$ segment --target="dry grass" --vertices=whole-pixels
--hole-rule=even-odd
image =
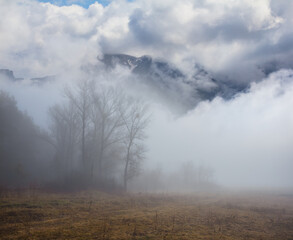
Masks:
[[[174,195],[166,194],[134,194],[119,196],[96,192],[84,192],[72,194],[56,194],[28,192],[10,193],[2,194],[0,201],[0,239],[120,239],[135,239],[139,240],[156,239],[213,239],[217,240],[226,239],[236,239],[293,240],[293,196],[289,195],[285,196],[273,194],[233,194],[225,195],[221,193],[213,194]]]

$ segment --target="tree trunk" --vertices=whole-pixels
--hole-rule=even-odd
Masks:
[[[105,138],[104,140],[105,132],[105,120],[103,116],[102,125],[102,129],[101,138],[99,154],[98,159],[98,172],[99,176],[98,176],[102,181],[103,176],[102,165],[104,154],[104,144]]]
[[[130,159],[130,150],[132,143],[132,141],[130,141],[129,146],[128,144],[126,159],[124,173],[124,191],[127,192],[127,182],[128,178],[127,180],[128,176],[128,167]]]
[[[84,169],[86,169],[85,154],[85,114],[83,114],[82,119],[82,160],[84,167]]]
[[[126,193],[127,191],[127,181],[128,167],[128,162],[129,162],[127,158],[124,171],[124,188],[123,188]]]

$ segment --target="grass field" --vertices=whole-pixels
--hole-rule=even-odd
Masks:
[[[83,192],[71,194],[62,194],[44,193],[32,191],[24,192],[10,192],[2,193],[0,200],[0,239],[120,239],[205,239],[234,239],[293,240],[293,195],[286,195],[262,193],[247,194],[202,193],[186,195],[166,194],[138,194],[116,195],[97,192]]]

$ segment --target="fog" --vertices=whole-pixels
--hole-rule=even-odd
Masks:
[[[292,102],[292,71],[284,70],[272,75],[258,84],[253,84],[248,92],[239,94],[233,99],[227,102],[219,97],[210,102],[202,102],[195,109],[180,117],[176,118],[166,111],[159,110],[154,114],[153,125],[149,137],[150,155],[153,160],[164,169],[166,165],[174,171],[183,161],[191,161],[199,165],[205,165],[213,167],[216,179],[225,186],[268,187],[292,186],[291,170],[292,166],[292,150],[290,146],[292,139],[292,115],[290,109]]]
[[[143,138],[138,138],[140,147],[133,150],[131,159],[140,160],[134,175],[129,176],[129,191],[180,191],[213,190],[225,188],[244,189],[293,189],[293,150],[291,146],[293,138],[293,83],[292,20],[293,4],[287,0],[275,2],[265,0],[253,1],[157,1],[147,0],[125,1],[111,1],[106,7],[96,1],[87,8],[77,5],[62,6],[30,0],[0,1],[0,69],[13,70],[14,79],[0,71],[0,87],[2,95],[15,100],[21,115],[32,117],[33,123],[19,123],[41,132],[43,143],[34,144],[39,140],[32,140],[31,148],[38,148],[38,152],[32,151],[34,162],[18,156],[11,157],[17,166],[20,162],[29,169],[24,186],[34,183],[50,187],[68,187],[64,178],[81,187],[80,181],[99,188],[104,184],[106,188],[122,188],[125,180],[124,164],[128,124],[132,116],[146,117],[148,123],[143,126]],[[85,146],[82,151],[81,121],[71,122],[76,135],[72,140],[69,153],[61,147],[58,151],[51,144],[69,144],[57,127],[59,113],[78,114],[78,110],[69,106],[76,105],[81,84],[90,82],[87,89],[91,104],[86,127]],[[111,129],[111,123],[117,120],[119,127],[110,140],[106,139],[111,146],[100,157],[102,140],[97,140],[103,125],[100,121],[103,115],[97,106],[103,102],[115,106],[115,117],[107,119],[107,128]],[[22,176],[17,175],[16,167],[6,163],[11,158],[2,145],[2,170],[16,173],[1,178],[0,185],[21,186]],[[110,68],[102,59],[107,54],[127,54],[138,58],[124,62],[114,55]],[[56,158],[72,159],[72,173],[67,174],[68,166],[54,165]],[[149,55],[152,63],[138,72],[135,68],[145,62],[137,57]],[[93,162],[105,164],[91,169],[94,173],[90,173],[89,166],[80,164],[87,158]],[[138,106],[148,106],[145,114],[131,115]],[[1,133],[3,142],[11,138]],[[3,96],[1,106],[9,99]],[[82,175],[94,175],[90,180]],[[60,175],[54,171],[59,167]],[[36,177],[42,171],[47,173]],[[8,114],[3,106],[3,114]]]

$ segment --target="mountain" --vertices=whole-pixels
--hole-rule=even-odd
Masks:
[[[13,71],[12,71],[8,69],[0,69],[0,79],[4,78],[5,79],[13,81],[22,80],[24,79],[22,78],[15,78]]]
[[[25,79],[23,78],[15,78],[14,73],[12,70],[6,69],[0,69],[0,80],[3,79],[5,79],[11,81],[20,81]],[[49,76],[34,78],[30,78],[31,82],[34,84],[42,84],[50,81],[54,81],[56,78],[56,76],[55,76],[51,75],[53,76]]]
[[[81,68],[85,74],[90,74],[92,71],[95,77],[100,74],[103,68],[107,71],[110,71],[118,66],[124,67],[131,72],[131,84],[126,86],[143,86],[143,88],[139,87],[135,91],[145,95],[161,103],[166,104],[172,109],[179,110],[179,113],[185,112],[195,107],[200,101],[210,101],[218,96],[224,99],[230,99],[238,93],[244,90],[249,86],[233,84],[232,82],[222,81],[215,78],[212,74],[196,63],[191,70],[187,73],[167,61],[160,59],[155,59],[149,56],[136,57],[124,54],[104,54],[102,58],[97,58],[102,62],[104,67],[99,68],[94,65],[89,70],[85,67]],[[56,81],[58,77],[56,76],[44,76],[46,77],[31,78],[30,80],[32,84],[40,85],[52,81]],[[6,69],[0,69],[0,80],[4,78],[13,81],[22,80],[22,78],[15,78],[13,71]]]
[[[149,87],[151,90],[156,92],[160,97],[173,104],[179,105],[185,111],[194,108],[195,105],[202,101],[211,100],[218,96],[219,96],[225,99],[229,99],[239,92],[244,91],[247,86],[233,84],[230,82],[225,82],[215,79],[212,74],[208,72],[201,66],[197,64],[193,67],[191,75],[184,72],[166,61],[158,59],[154,59],[149,56],[136,57],[124,54],[103,54],[105,55],[98,59],[105,64],[106,69],[110,70],[114,68],[118,65],[128,68],[137,78],[141,83]]]

